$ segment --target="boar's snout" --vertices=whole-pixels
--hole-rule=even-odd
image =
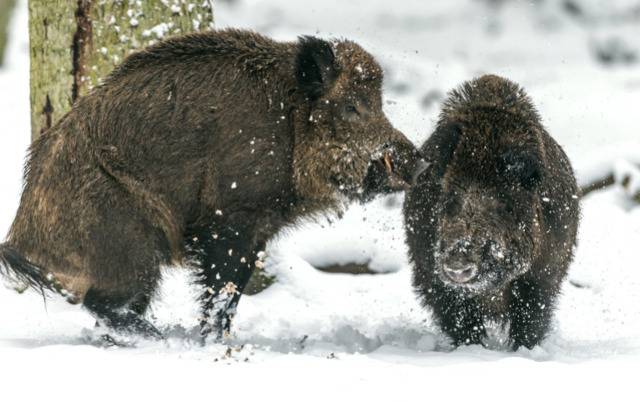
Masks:
[[[395,139],[387,144],[383,149],[383,160],[392,189],[396,191],[403,190],[407,190],[417,182],[419,176],[429,167],[429,163],[424,159],[420,153],[408,139],[399,131],[394,129],[394,135]]]
[[[472,264],[464,265],[456,264],[454,265],[448,265],[443,268],[444,273],[448,278],[454,282],[462,284],[470,281],[477,276],[478,269],[476,265]]]
[[[446,281],[456,284],[462,284],[470,282],[478,276],[478,262],[472,241],[467,240],[459,240],[445,250],[441,267],[443,276]]]
[[[458,237],[458,240],[441,243],[440,253],[438,255],[439,275],[444,282],[455,286],[471,286],[476,287],[480,290],[485,287],[498,286],[497,282],[507,274],[504,267],[507,257],[503,247],[497,241],[470,237]]]
[[[429,165],[411,143],[402,141],[385,144],[380,151],[375,153],[373,158],[369,166],[364,185],[365,198],[371,198],[366,195],[373,196],[380,193],[385,194],[400,191],[406,191],[417,182],[418,178],[429,166]]]

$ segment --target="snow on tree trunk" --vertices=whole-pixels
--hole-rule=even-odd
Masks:
[[[36,138],[65,114],[76,100],[92,88],[129,54],[167,36],[208,29],[213,26],[213,0],[195,0],[187,2],[178,0],[29,0],[29,27],[31,54],[31,101],[32,141]]]
[[[0,0],[0,65],[2,65],[4,60],[4,53],[7,42],[8,28],[9,21],[11,16],[11,12],[15,3],[15,0]]]

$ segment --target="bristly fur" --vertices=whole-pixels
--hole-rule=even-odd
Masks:
[[[514,349],[523,346],[531,348],[540,343],[548,332],[557,297],[573,256],[579,219],[578,188],[567,156],[543,127],[533,104],[522,88],[508,80],[490,74],[468,82],[450,93],[444,105],[435,131],[422,147],[422,152],[431,165],[407,195],[404,207],[405,226],[410,257],[414,266],[413,285],[423,304],[432,309],[443,330],[456,344],[481,343],[487,345],[487,323],[499,323],[500,327],[509,329],[509,342]]]
[[[303,219],[339,209],[342,199],[357,200],[391,189],[386,170],[370,168],[383,150],[398,149],[394,174],[409,179],[419,157],[413,145],[389,123],[382,109],[382,70],[373,57],[355,43],[304,37],[295,42],[277,42],[256,32],[228,29],[170,38],[129,56],[101,85],[75,103],[73,109],[32,145],[25,172],[25,183],[20,205],[8,237],[5,270],[33,285],[49,286],[45,280],[52,278],[102,321],[120,330],[141,331],[154,338],[160,334],[142,318],[160,277],[159,267],[178,261],[196,261],[202,272],[203,336],[214,327],[228,326],[230,317],[267,241],[283,228]],[[213,308],[223,298],[222,315],[213,316]],[[358,108],[362,116],[349,115],[350,108]]]
[[[290,56],[287,47],[279,46],[276,41],[255,32],[230,28],[225,30],[194,33],[169,38],[132,54],[113,70],[104,81],[104,85],[109,85],[110,82],[126,76],[136,71],[146,69],[152,66],[154,70],[162,66],[167,67],[177,63],[200,61],[210,61],[224,57],[233,61],[234,65],[254,73],[264,72],[282,62],[282,57]]]

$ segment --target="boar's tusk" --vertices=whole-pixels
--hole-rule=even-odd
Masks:
[[[384,164],[387,170],[387,172],[389,175],[389,176],[393,175],[393,162],[392,160],[389,152],[385,152],[383,158]]]

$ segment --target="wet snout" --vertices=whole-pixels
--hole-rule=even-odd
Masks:
[[[444,250],[444,257],[442,263],[442,271],[446,278],[453,282],[463,284],[471,281],[477,276],[479,263],[473,242],[467,239],[463,239],[456,241]]]
[[[478,270],[476,264],[459,264],[455,263],[453,264],[445,265],[443,268],[444,273],[448,278],[454,282],[462,284],[469,282],[477,276]]]

